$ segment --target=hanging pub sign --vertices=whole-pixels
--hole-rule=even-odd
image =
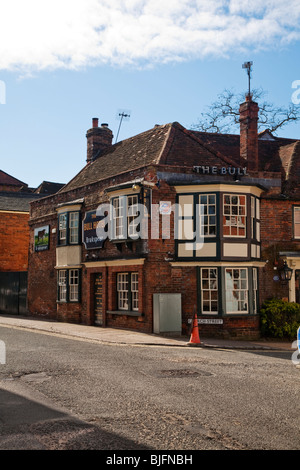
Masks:
[[[86,249],[102,248],[105,240],[98,237],[97,232],[97,227],[101,226],[102,221],[106,217],[103,215],[97,215],[96,211],[87,211],[85,215],[82,228],[83,234],[83,242]]]
[[[49,225],[46,226],[44,226],[34,229],[34,248],[36,252],[39,251],[49,250]]]

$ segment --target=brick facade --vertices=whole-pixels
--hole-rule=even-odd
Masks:
[[[290,180],[287,170],[295,164],[298,141],[284,141],[270,137],[268,141],[257,135],[256,125],[257,105],[250,100],[241,106],[241,137],[203,134],[186,130],[178,123],[155,127],[144,133],[115,145],[111,143],[112,135],[106,125],[98,128],[98,121],[93,120],[93,126],[87,133],[87,164],[80,173],[56,194],[32,203],[30,216],[29,273],[28,305],[30,314],[44,316],[62,321],[129,329],[152,333],[154,320],[154,294],[181,294],[181,318],[180,333],[189,334],[190,322],[196,311],[203,335],[256,338],[259,334],[259,305],[271,295],[287,298],[291,295],[291,287],[273,278],[278,273],[286,256],[284,252],[300,252],[299,240],[293,238],[293,207],[300,199],[295,182]],[[147,236],[129,237],[129,228],[122,232],[124,224],[138,220],[130,216],[130,207],[138,202],[148,209],[147,217],[139,219],[139,229],[147,227]],[[36,253],[34,246],[34,229],[49,225],[50,241],[48,249]],[[102,242],[94,228],[89,241],[84,230],[93,230],[92,216],[99,223],[108,226],[109,234]],[[101,223],[96,210],[104,204],[109,204],[111,215],[109,220],[103,211]],[[174,208],[166,219],[162,212],[169,207]],[[198,229],[203,232],[201,244],[195,236]],[[199,206],[201,209],[201,228],[197,227]],[[293,197],[284,192],[289,185],[293,190]],[[173,312],[169,310],[167,318],[172,318]]]
[[[0,271],[12,272],[17,271],[27,271],[28,265],[28,255],[29,233],[29,227],[28,223],[29,219],[29,213],[21,213],[5,211],[0,211],[0,217],[1,221],[0,228],[0,241],[1,245],[0,254]]]

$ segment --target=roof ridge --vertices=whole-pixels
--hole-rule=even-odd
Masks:
[[[169,152],[173,142],[175,134],[175,124],[181,125],[180,124],[175,122],[168,125],[169,126],[168,133],[166,138],[162,149],[156,161],[156,164],[163,164],[166,162],[167,156]]]
[[[236,162],[235,161],[227,157],[217,150],[215,149],[210,145],[204,142],[197,136],[196,136],[192,130],[189,130],[185,128],[183,128],[185,133],[187,134],[210,152],[216,156],[221,159],[226,163],[234,166],[235,164],[236,166]]]

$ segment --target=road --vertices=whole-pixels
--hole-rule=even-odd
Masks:
[[[0,339],[6,344],[6,364],[0,364],[0,450],[14,449],[81,450],[130,450],[134,451],[151,450],[299,450],[299,393],[300,371],[291,360],[292,352],[223,350],[198,348],[96,344],[92,342],[29,331],[0,327]]]

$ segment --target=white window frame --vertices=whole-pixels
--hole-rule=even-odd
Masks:
[[[67,302],[67,270],[59,270],[58,275],[58,300],[62,302]]]
[[[249,312],[248,277],[248,268],[242,268],[234,267],[232,268],[225,268],[225,275],[226,309],[226,313],[234,314],[235,313],[241,314],[245,314]],[[226,276],[231,272],[231,276]],[[245,308],[241,308],[244,303]]]
[[[205,315],[206,314],[214,314],[214,315],[218,314],[219,305],[219,301],[218,296],[219,296],[218,287],[218,268],[213,268],[201,268],[201,313]],[[209,307],[209,309],[204,309],[205,305]],[[214,306],[214,308],[211,307]]]
[[[77,269],[70,269],[69,272],[69,301],[72,302],[78,302],[79,300],[79,270]]]
[[[69,243],[72,244],[78,244],[79,240],[79,212],[70,212],[69,215]]]
[[[132,195],[125,195],[117,196],[112,199],[112,206],[113,210],[111,222],[112,222],[112,239],[117,240],[126,240],[129,238],[133,239],[137,238],[137,233],[136,229],[139,223],[137,216],[138,207],[139,201],[139,194],[134,194]]]
[[[256,268],[252,268],[252,273],[253,291],[253,313],[256,314],[258,313],[258,307],[257,303],[258,297],[258,269]]]
[[[123,272],[121,273],[117,273],[117,306],[118,310],[124,311],[128,311],[130,310],[134,311],[138,311],[139,302],[138,291],[138,272]]]
[[[58,245],[78,245],[80,241],[80,215],[79,211],[66,211],[58,214]]]
[[[217,229],[217,224],[216,201],[216,194],[208,193],[199,194],[199,213],[201,222],[200,225],[200,235],[205,238],[212,237],[216,237]],[[214,228],[214,234],[213,231],[213,226]]]
[[[63,214],[59,214],[59,242],[62,244],[66,243],[67,235],[67,213],[61,213]]]

